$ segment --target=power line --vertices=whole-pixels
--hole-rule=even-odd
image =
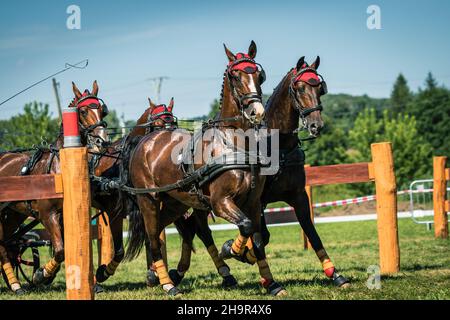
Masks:
[[[51,78],[68,70],[72,68],[81,69],[85,69],[88,65],[88,59],[86,59],[74,64],[65,63],[65,68],[43,79],[36,82],[22,90],[5,100],[0,103],[0,106],[26,91],[43,82]],[[79,65],[81,64],[84,63],[84,65],[80,67]]]

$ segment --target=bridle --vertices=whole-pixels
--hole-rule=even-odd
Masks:
[[[178,118],[174,116],[171,110],[164,104],[160,104],[155,107],[154,110],[156,110],[161,107],[162,111],[154,114],[153,113],[149,113],[147,121],[145,124],[146,129],[146,133],[152,129],[161,128],[170,129],[178,126]],[[163,121],[164,125],[162,126],[154,126],[154,123],[159,120]]]
[[[79,125],[82,137],[87,141],[88,148],[93,148],[91,147],[96,146],[100,149],[105,146],[106,142],[102,137],[93,133],[96,128],[101,127],[107,128],[107,121],[101,120],[90,126],[86,126],[80,121],[80,117],[78,117],[78,125]],[[71,103],[71,107],[79,109],[82,107],[87,107],[90,109],[97,109],[102,108],[102,119],[108,115],[109,111],[106,105],[103,100],[91,94],[84,94],[80,99],[76,100],[76,99]],[[83,102],[87,102],[89,100],[96,100],[97,102],[92,101],[88,104],[83,105]]]
[[[303,106],[297,97],[296,90],[294,87],[297,82],[301,81],[306,83],[312,86],[321,86],[319,94],[320,96],[324,95],[328,92],[326,83],[321,75],[317,73],[316,69],[309,67],[305,67],[298,71],[294,70],[293,74],[294,76],[291,81],[289,88],[289,93],[294,101],[295,107],[299,113],[301,118],[302,122],[303,129],[307,128],[306,118],[312,113],[318,111],[323,111],[323,107],[321,103],[312,107],[307,108]],[[321,81],[316,82],[301,80],[301,76],[306,73],[312,73],[316,75]]]
[[[248,120],[251,124],[255,125],[255,119],[249,115],[246,111],[252,103],[258,102],[262,104],[262,96],[257,92],[250,92],[246,94],[239,95],[236,89],[232,84],[232,80],[235,79],[239,80],[239,78],[233,75],[232,72],[234,70],[239,70],[244,72],[248,74],[252,74],[258,71],[258,66],[260,73],[258,79],[260,86],[266,79],[266,75],[264,70],[261,64],[257,63],[246,54],[239,53],[236,55],[237,59],[229,63],[226,71],[226,75],[228,79],[228,81],[233,97],[238,103],[239,108],[242,116]],[[246,63],[247,67],[243,68],[237,68],[238,64],[239,65]]]

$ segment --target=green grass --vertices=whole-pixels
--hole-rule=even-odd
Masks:
[[[317,225],[317,229],[330,256],[341,273],[351,280],[352,286],[346,289],[335,288],[324,275],[314,253],[303,250],[298,226],[278,227],[271,227],[271,242],[267,249],[268,260],[275,278],[287,289],[289,296],[285,299],[450,299],[450,240],[434,240],[432,231],[427,231],[425,227],[414,224],[410,219],[399,219],[399,233],[401,253],[401,271],[396,275],[382,278],[382,288],[370,290],[366,286],[368,265],[378,265],[378,248],[376,221],[324,224]],[[233,260],[229,262],[232,271],[239,283],[238,289],[227,291],[220,289],[221,278],[217,274],[206,250],[200,242],[196,240],[197,253],[192,255],[192,267],[179,287],[185,292],[182,299],[273,299],[261,290],[258,284],[259,277],[256,266],[245,265]],[[167,299],[161,288],[146,288],[144,279],[146,274],[145,257],[142,253],[137,260],[120,266],[115,275],[102,285],[106,292],[97,295],[95,299]],[[51,287],[32,291],[19,299],[65,299],[65,291],[64,272],[60,272]],[[176,266],[180,252],[180,238],[176,235],[168,235],[168,254],[169,264],[172,268]],[[225,240],[232,238],[236,235],[235,231],[213,232],[217,245],[221,245]],[[17,299],[6,288],[4,283],[0,283],[0,299]]]

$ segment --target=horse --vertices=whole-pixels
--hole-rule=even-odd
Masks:
[[[280,129],[280,167],[277,174],[267,177],[261,199],[263,210],[261,216],[263,241],[266,246],[269,242],[270,234],[265,223],[264,210],[268,203],[283,201],[294,207],[297,218],[321,263],[325,274],[337,287],[344,287],[349,285],[349,281],[339,274],[331,261],[311,220],[310,215],[309,198],[305,190],[305,184],[306,180],[304,168],[305,155],[299,147],[301,143],[298,137],[299,129],[307,129],[312,139],[318,137],[323,126],[323,121],[321,117],[322,105],[319,98],[327,93],[326,83],[317,70],[320,64],[320,57],[310,66],[304,61],[305,57],[301,57],[298,61],[296,67],[291,69],[283,78],[274,91],[265,107],[266,115],[266,122],[269,129]],[[197,235],[206,245],[211,237],[211,231],[208,226],[208,213],[197,210],[187,219],[180,219],[176,222],[183,240],[183,250],[179,265],[189,265],[193,237]],[[251,241],[248,241],[245,249],[240,256],[234,256],[237,260],[251,264],[255,264],[255,255],[253,251]],[[183,279],[176,274],[175,270],[169,273],[177,284]],[[298,127],[300,119],[302,127]],[[229,244],[233,240],[228,240]]]
[[[320,98],[327,93],[327,85],[323,78],[317,71],[320,64],[319,55],[311,66],[305,62],[305,57],[301,57],[298,61],[296,67],[290,70],[275,89],[265,107],[268,129],[280,129],[280,168],[277,174],[267,178],[261,200],[263,209],[271,202],[283,201],[293,207],[297,218],[320,262],[326,276],[338,287],[349,287],[349,280],[339,274],[324,247],[310,216],[309,197],[305,190],[306,177],[304,167],[305,156],[301,147],[301,142],[298,137],[299,130],[306,129],[309,133],[309,139],[314,139],[318,137],[324,124],[321,115],[323,108]],[[241,257],[241,261],[254,263],[251,243],[248,243],[247,248]],[[262,225],[264,244],[269,242],[270,234],[265,223]],[[301,127],[298,126],[300,120]]]
[[[63,199],[53,199],[49,200],[37,200],[21,202],[11,202],[0,204],[0,262],[10,287],[15,294],[22,295],[25,291],[16,277],[11,263],[12,259],[8,254],[4,242],[29,216],[38,219],[50,235],[54,254],[53,258],[35,272],[32,279],[34,285],[50,284],[54,279],[64,259],[64,252],[61,215],[63,206]],[[81,143],[88,146],[89,150],[93,152],[100,152],[107,141],[107,136],[105,130],[106,124],[103,120],[107,113],[107,108],[97,96],[99,90],[97,81],[93,82],[92,94],[86,89],[83,94],[72,81],[72,87],[75,97],[68,107],[78,109],[78,122],[81,129]],[[52,174],[60,173],[59,151],[63,146],[63,128],[61,123],[60,133],[55,142],[48,149],[38,148],[34,154],[15,152],[7,152],[0,155],[0,176]]]
[[[214,164],[216,159],[240,149],[245,151],[245,144],[238,144],[234,138],[230,138],[230,128],[245,130],[259,126],[265,115],[261,97],[261,82],[264,78],[264,73],[254,60],[257,50],[256,45],[252,40],[247,54],[239,53],[235,55],[224,45],[226,55],[229,61],[224,77],[221,98],[221,108],[215,120],[206,124],[198,135],[199,139],[182,130],[163,130],[151,133],[143,138],[135,149],[130,161],[130,180],[135,188],[141,189],[142,193],[137,194],[138,205],[143,216],[146,232],[150,240],[152,258],[163,290],[170,296],[177,296],[182,293],[174,284],[168,273],[160,248],[159,234],[169,224],[173,222],[190,208],[205,210],[211,208],[216,215],[238,226],[240,234],[226,253],[231,257],[243,251],[247,240],[252,239],[263,286],[273,295],[283,295],[287,293],[274,279],[266,259],[260,229],[260,199],[265,177],[259,174],[258,168],[247,166],[223,168],[211,179],[204,180],[202,175],[198,181],[203,182],[190,184],[191,191],[181,187],[163,192],[159,192],[163,186],[175,185],[187,177],[192,178],[202,169],[208,169],[207,163]],[[186,150],[190,150],[194,159],[200,159],[197,163],[186,166]],[[205,141],[204,136],[207,130],[211,136],[211,141]],[[208,150],[205,160],[203,150]]]
[[[111,144],[100,156],[98,164],[95,170],[96,177],[110,179],[126,177],[130,154],[140,139],[145,135],[156,130],[164,128],[169,128],[177,123],[172,113],[174,102],[173,97],[170,101],[168,106],[154,104],[150,98],[148,98],[149,106],[137,121],[130,133]],[[96,280],[99,284],[104,282],[113,275],[125,256],[125,252],[123,242],[123,220],[129,214],[139,215],[135,197],[127,192],[116,189],[112,189],[104,190],[101,185],[96,185],[96,181],[93,181],[94,187],[92,202],[93,206],[108,215],[114,246],[114,255],[112,260],[106,264],[99,265],[96,272]],[[145,232],[142,227],[141,232]]]

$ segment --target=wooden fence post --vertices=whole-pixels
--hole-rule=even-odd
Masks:
[[[449,235],[448,228],[448,218],[446,209],[446,197],[447,193],[446,186],[447,185],[446,178],[446,165],[447,157],[433,157],[433,196],[434,218],[434,223],[435,237],[437,238],[448,239]]]
[[[64,148],[60,150],[60,162],[64,195],[63,206],[64,241],[66,280],[66,296],[68,300],[94,300],[93,284],[94,282],[93,271],[90,210],[91,204],[90,184],[88,172],[88,151],[86,147],[81,147],[80,137],[78,123],[78,108],[63,109]]]
[[[314,216],[313,201],[312,186],[306,185],[305,188],[305,190],[308,195],[309,200],[309,204],[311,220],[314,224]],[[309,241],[304,231],[302,231],[303,236],[304,250],[312,249],[311,243]],[[304,166],[306,167],[310,167],[310,165],[308,164]]]
[[[392,149],[392,144],[388,142],[376,143],[371,145],[372,158],[373,162],[373,176],[375,181],[376,191],[377,215],[378,238],[379,242],[380,270],[382,274],[390,274],[398,272],[400,267],[400,254],[398,236],[397,205],[397,199],[396,180],[394,170],[394,165]]]
[[[64,197],[63,206],[64,238],[65,261],[66,271],[66,291],[67,299],[72,300],[90,300],[94,299],[93,286],[93,271],[90,220],[90,188],[87,163],[88,158],[87,147],[78,147],[76,148],[65,148],[60,150],[62,180],[63,180]]]
[[[109,218],[106,212],[105,212],[97,218],[98,242],[97,240],[98,250],[98,266],[104,265],[108,265],[112,260],[114,256],[114,247],[110,225]]]

